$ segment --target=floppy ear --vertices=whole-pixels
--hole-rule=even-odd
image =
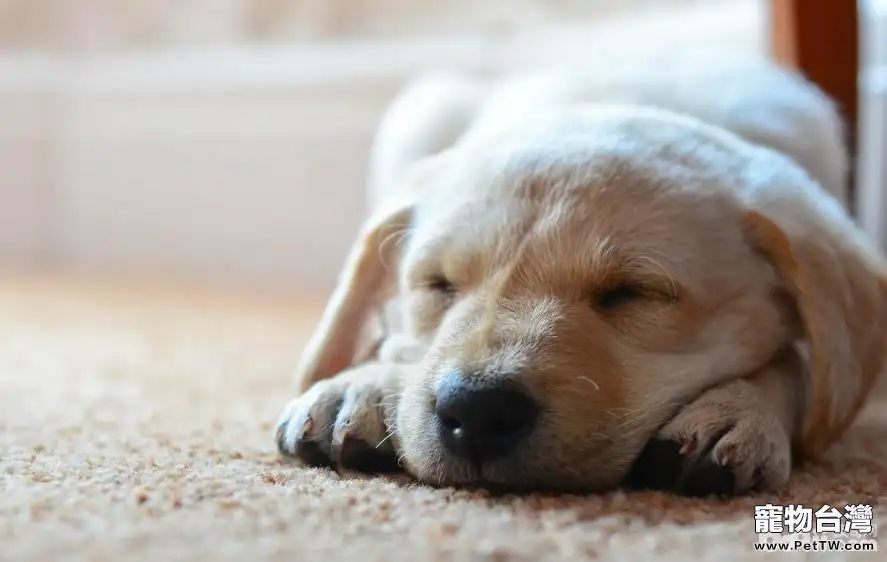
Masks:
[[[318,326],[304,349],[298,370],[299,388],[303,391],[319,380],[328,378],[353,365],[360,337],[369,315],[381,306],[393,281],[398,259],[398,237],[408,228],[412,215],[413,206],[411,201],[400,201],[375,212],[365,224],[352,246],[335,288],[327,304]]]
[[[801,428],[796,441],[798,452],[805,457],[817,457],[851,424],[887,361],[887,284],[883,259],[837,203],[809,180],[798,185],[797,178],[792,178],[791,184],[756,190],[750,208],[743,217],[745,229],[755,247],[771,261],[794,300],[803,323],[810,354],[809,390]]]

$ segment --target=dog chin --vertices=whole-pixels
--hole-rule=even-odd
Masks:
[[[529,491],[548,493],[595,493],[614,489],[620,485],[620,479],[607,478],[593,479],[574,470],[531,469],[519,453],[494,461],[479,464],[451,455],[439,445],[431,445],[428,449],[405,454],[403,460],[406,471],[419,482],[436,487],[454,487],[468,489],[482,489],[494,494],[525,493]]]
[[[577,481],[576,476],[568,474],[549,474],[544,477],[532,475],[503,462],[477,467],[457,460],[456,465],[450,469],[442,467],[443,471],[439,474],[422,476],[423,475],[412,474],[419,481],[437,487],[454,487],[471,490],[483,490],[495,495],[520,494],[531,492],[557,494],[583,494],[604,492],[618,487],[618,482],[611,485]]]
[[[467,489],[481,489],[496,493],[519,492],[534,489],[521,478],[516,478],[516,471],[490,464],[486,465],[478,465],[465,460],[454,458],[446,454],[438,455],[439,460],[433,464],[427,462],[427,458],[422,464],[423,468],[417,469],[407,462],[407,471],[420,482],[437,487],[453,487]]]

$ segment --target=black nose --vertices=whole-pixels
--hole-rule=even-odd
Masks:
[[[446,375],[442,380],[437,394],[436,413],[440,423],[441,439],[446,448],[454,455],[477,462],[489,461],[509,455],[531,432],[539,412],[537,404],[525,393],[514,387],[498,382],[487,383],[476,377],[467,377],[457,372]]]

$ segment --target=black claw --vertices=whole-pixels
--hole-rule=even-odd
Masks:
[[[285,449],[285,438],[288,425],[288,421],[284,421],[276,428],[275,438],[277,446],[278,452],[283,455],[289,456],[289,452]]]
[[[275,435],[278,452],[284,456],[298,459],[309,466],[318,467],[327,467],[331,466],[331,461],[318,444],[312,441],[304,440],[297,440],[292,452],[286,446],[285,440],[289,421],[284,421],[277,427]]]
[[[339,451],[340,464],[342,468],[374,474],[398,472],[400,468],[394,456],[389,452],[379,450],[360,440],[346,438]]]
[[[711,447],[717,442],[716,438],[694,459],[680,453],[681,445],[677,441],[654,438],[649,441],[634,463],[626,480],[626,485],[629,489],[667,491],[690,497],[723,496],[731,495],[735,488],[735,476],[730,467],[717,465],[710,458]]]

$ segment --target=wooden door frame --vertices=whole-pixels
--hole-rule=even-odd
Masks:
[[[797,69],[835,100],[846,121],[847,133],[846,141],[855,167],[856,157],[859,108],[860,42],[860,27],[857,0],[770,0],[771,55],[778,61]],[[854,181],[855,174],[851,172],[849,189],[850,207],[854,210],[857,197],[857,191]]]

